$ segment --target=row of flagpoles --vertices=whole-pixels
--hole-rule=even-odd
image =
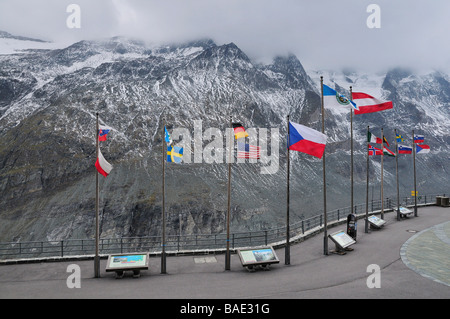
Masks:
[[[351,211],[353,215],[353,115],[377,112],[393,108],[393,103],[389,101],[382,101],[368,94],[360,92],[353,92],[350,86],[350,99],[342,95],[323,83],[323,77],[321,77],[321,105],[322,127],[321,132],[300,124],[291,122],[288,114],[287,119],[287,195],[285,265],[290,264],[290,246],[289,211],[290,191],[289,187],[290,179],[290,151],[298,151],[322,159],[323,171],[324,254],[328,255],[327,218],[326,209],[326,179],[325,150],[326,144],[324,108],[350,108],[351,136]],[[367,179],[366,202],[366,220],[365,229],[368,233],[368,212],[369,156],[381,155],[381,199],[382,205],[381,216],[383,220],[384,209],[383,204],[383,161],[384,155],[396,157],[397,165],[397,217],[399,220],[398,162],[398,154],[414,154],[414,191],[416,195],[415,158],[416,153],[426,153],[430,152],[430,147],[424,143],[424,136],[412,134],[414,148],[397,142],[403,142],[404,138],[395,129],[396,141],[396,153],[388,149],[389,145],[381,128],[381,139],[371,133],[368,125],[367,132]],[[161,273],[166,273],[165,230],[165,162],[181,163],[183,154],[183,148],[174,145],[163,118],[163,128],[164,142],[162,148],[162,234]],[[99,188],[98,173],[107,177],[113,167],[104,158],[100,149],[100,142],[105,141],[112,128],[99,124],[97,112],[96,145],[96,161],[95,166],[97,170],[96,179],[96,239],[95,262],[95,276],[99,278],[99,220],[98,216],[99,204]],[[230,116],[230,134],[234,134],[237,145],[237,158],[260,158],[260,147],[244,143],[248,134],[241,123],[233,123]],[[231,155],[235,140],[230,136],[230,143],[228,165],[227,244],[225,263],[225,269],[230,270],[230,251],[229,247],[230,237],[231,175]],[[417,217],[417,200],[416,198],[415,215]],[[380,149],[370,144],[380,144]]]

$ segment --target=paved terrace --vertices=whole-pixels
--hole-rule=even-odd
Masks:
[[[380,230],[371,230],[369,234],[364,233],[364,220],[358,220],[357,243],[351,246],[354,250],[344,255],[331,254],[323,256],[323,232],[291,247],[291,265],[284,265],[284,248],[275,249],[281,263],[271,266],[269,271],[260,270],[250,273],[242,266],[238,256],[233,253],[231,260],[231,270],[225,271],[224,254],[188,256],[167,256],[167,274],[160,274],[160,257],[150,257],[149,270],[141,271],[141,278],[133,278],[131,272],[126,272],[122,279],[115,279],[115,273],[105,272],[107,259],[101,259],[101,278],[94,278],[94,260],[84,260],[0,265],[0,298],[126,298],[215,299],[243,299],[342,298],[368,298],[372,299],[393,298],[433,298],[450,299],[450,208],[431,206],[418,208],[419,216],[397,221],[395,212],[385,213],[386,225]],[[67,266],[75,263],[81,267],[81,288],[68,288],[66,282],[69,274]],[[367,280],[372,273],[366,270],[370,264],[376,264],[381,268],[380,288],[368,289]],[[345,229],[345,224],[328,228],[328,234]],[[329,239],[330,251],[334,249],[334,243]]]

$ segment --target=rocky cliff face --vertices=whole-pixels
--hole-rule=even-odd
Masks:
[[[234,44],[217,45],[210,40],[167,46],[151,46],[139,41],[121,38],[114,38],[102,41],[81,41],[63,49],[35,50],[0,56],[0,241],[92,238],[94,233],[95,195],[95,112],[99,113],[101,123],[113,127],[107,141],[101,144],[102,154],[115,167],[107,178],[100,177],[101,237],[159,235],[161,220],[161,197],[162,117],[170,131],[181,129],[187,135],[174,140],[182,143],[191,156],[191,163],[166,166],[166,204],[169,235],[178,233],[181,221],[182,233],[219,233],[224,231],[227,206],[227,177],[226,152],[213,153],[214,163],[208,163],[197,151],[207,152],[212,144],[226,147],[229,117],[263,136],[262,128],[268,128],[268,154],[279,155],[272,163],[241,163],[232,165],[232,231],[281,226],[285,219],[286,155],[286,117],[289,113],[292,120],[320,130],[320,93],[318,72],[307,73],[296,56],[277,57],[271,65],[256,65]],[[357,74],[324,74],[326,84],[369,88],[394,101],[394,110],[359,116],[355,121],[355,163],[356,203],[365,201],[365,162],[364,139],[367,126],[389,129],[387,135],[393,143],[393,130],[396,126],[406,136],[413,127],[425,135],[434,153],[418,160],[418,171],[433,174],[434,182],[422,178],[420,186],[426,192],[443,191],[448,181],[448,159],[450,86],[447,75],[439,73],[418,76],[394,69],[386,75],[376,77]],[[331,141],[327,146],[327,177],[330,209],[349,205],[349,114],[326,110],[326,133]],[[302,154],[292,154],[291,197],[292,219],[319,214],[322,207],[322,162]],[[409,194],[411,166],[403,157],[401,166],[409,177],[402,179],[404,193]],[[395,187],[395,171],[387,163],[385,180],[387,189]],[[273,164],[275,168],[270,174],[262,174],[261,169]],[[272,132],[279,132],[279,144],[270,136]],[[195,144],[196,135],[202,137],[202,144]],[[373,162],[375,178],[378,167],[376,158]],[[217,128],[214,136],[208,128]]]

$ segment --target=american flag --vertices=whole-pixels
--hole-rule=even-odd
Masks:
[[[240,158],[244,158],[259,159],[260,157],[260,148],[259,146],[255,146],[243,143],[244,142],[238,142],[238,146],[237,157]]]

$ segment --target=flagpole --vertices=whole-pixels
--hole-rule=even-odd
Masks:
[[[290,211],[290,153],[289,149],[290,139],[289,116],[288,114],[287,117],[287,203],[286,208],[287,206],[286,217],[286,235],[285,258],[285,265],[290,265],[290,215],[289,217]]]
[[[355,213],[354,212],[354,190],[353,185],[354,179],[353,175],[354,171],[354,167],[353,148],[353,108],[351,104],[350,112],[351,132],[351,214]],[[350,100],[352,97],[352,86],[350,86]]]
[[[98,172],[96,168],[95,172],[96,176],[96,201],[95,205],[96,211],[96,215],[95,219],[96,219],[95,242],[95,247],[94,268],[95,278],[99,278],[100,276],[100,269],[99,246],[99,183]],[[98,159],[99,155],[99,141],[98,136],[99,128],[99,124],[98,111],[96,114],[96,131],[95,135],[96,141],[96,160]]]
[[[397,131],[395,128],[395,132],[396,150],[396,172],[397,190],[397,221],[400,221],[400,211],[399,206],[400,208],[399,199],[399,184],[398,165],[398,146],[397,135]]]
[[[365,233],[368,233],[368,205],[369,187],[369,145],[368,141],[366,142],[367,154],[366,175],[366,206],[365,225]],[[369,134],[369,126],[367,126],[367,137]]]
[[[232,118],[230,115],[229,125],[230,123],[230,144],[229,148],[228,169],[228,194],[227,215],[227,232],[226,247],[225,266],[225,270],[230,270],[230,220],[231,198],[231,152],[233,151],[233,147],[234,143],[232,133]]]
[[[162,248],[161,257],[161,274],[166,274],[166,263],[165,240],[165,219],[166,221],[165,214],[165,156],[165,119],[163,116],[162,121],[162,132],[163,136],[162,141],[162,233],[161,244]]]
[[[325,167],[326,169],[325,158],[325,153],[324,151],[322,161],[323,159],[323,189],[324,211],[324,255],[328,255],[328,243],[327,226],[327,222],[326,201],[326,172]],[[321,100],[322,122],[322,133],[324,134],[325,125],[324,122],[324,106],[323,85],[323,76],[321,76]]]
[[[381,162],[381,219],[384,219],[384,200],[383,195],[384,197],[383,190],[383,177],[384,173],[383,169],[384,151],[384,137],[383,128],[381,128],[381,143],[382,147]]]
[[[417,210],[417,197],[416,178],[416,145],[414,141],[414,130],[412,130],[412,134],[413,158],[414,178],[414,199],[415,197],[414,216],[417,217],[418,217]]]

